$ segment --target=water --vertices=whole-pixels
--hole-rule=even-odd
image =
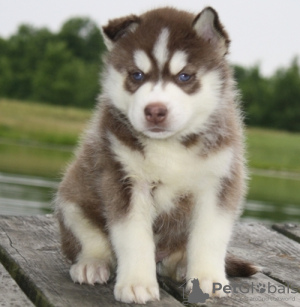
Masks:
[[[53,210],[51,203],[54,193],[58,186],[58,182],[53,181],[42,178],[25,176],[7,175],[9,174],[0,173],[0,214],[5,215],[33,215],[51,213]]]
[[[290,204],[284,204],[280,203],[251,200],[247,200],[242,218],[242,220],[249,222],[261,222],[270,225],[276,223],[300,223],[300,205]]]
[[[53,212],[53,208],[51,202],[58,185],[57,181],[50,180],[43,178],[12,175],[0,173],[0,214],[5,215],[31,215],[44,214]],[[273,202],[267,202],[252,200],[247,200],[242,220],[249,222],[262,222],[266,224],[291,222],[299,223],[300,219],[300,205],[292,204],[281,204]]]

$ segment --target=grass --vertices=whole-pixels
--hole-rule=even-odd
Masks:
[[[72,156],[72,152],[80,135],[91,115],[92,111],[73,108],[60,107],[34,103],[0,99],[0,172],[42,176],[50,178],[59,178],[61,173]],[[294,172],[300,174],[300,134],[252,128],[246,130],[249,164],[250,168]],[[272,178],[256,174],[252,176],[248,198],[281,203],[289,203],[300,204],[300,180],[290,180],[278,178]]]
[[[59,179],[61,173],[72,156],[72,151],[67,151],[63,150],[31,146],[25,145],[0,143],[0,172],[13,173],[23,175],[31,175]]]
[[[92,111],[79,109],[54,106],[50,105],[3,99],[0,99],[0,172],[40,176],[51,178],[59,178],[61,173],[65,166],[72,156],[73,149],[78,140],[78,137],[86,125],[91,115]]]
[[[249,191],[247,197],[249,199],[281,204],[300,204],[300,192],[299,194],[300,186],[300,180],[286,179],[275,177],[269,177],[253,175],[249,183]]]
[[[278,170],[283,171],[300,172],[300,133],[290,133],[286,132],[251,128],[247,130],[247,141],[249,164],[250,168],[267,169]]]
[[[78,138],[78,134],[82,131],[91,115],[91,111],[73,108],[69,108],[44,104],[31,103],[12,100],[0,99],[0,138],[12,141],[18,141],[33,143],[41,143],[59,145],[72,145],[76,144]]]

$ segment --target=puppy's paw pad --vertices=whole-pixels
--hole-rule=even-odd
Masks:
[[[93,285],[96,283],[102,284],[107,282],[110,276],[110,271],[109,266],[106,262],[99,259],[92,258],[88,259],[84,259],[71,266],[70,273],[72,280],[76,283],[81,283],[79,284],[85,283]]]
[[[149,285],[145,286],[141,285],[118,285],[118,283],[115,287],[114,291],[115,299],[122,302],[127,303],[133,303],[144,304],[149,301],[155,301],[159,300],[159,288],[157,284]]]

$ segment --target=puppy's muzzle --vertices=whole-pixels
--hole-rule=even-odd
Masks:
[[[164,104],[157,102],[159,103],[152,103],[146,106],[144,110],[145,117],[148,123],[154,125],[160,125],[166,120],[168,112],[167,108]]]

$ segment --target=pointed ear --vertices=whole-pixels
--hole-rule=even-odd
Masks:
[[[197,15],[193,23],[193,26],[198,35],[206,41],[212,44],[217,48],[219,48],[221,54],[223,55],[227,54],[230,41],[228,35],[223,26],[220,22],[217,12],[211,7],[206,7],[201,13]]]
[[[112,49],[116,41],[130,32],[134,32],[136,28],[137,28],[141,21],[139,17],[134,15],[129,16],[112,20],[109,21],[108,25],[102,27],[102,34],[104,38],[104,41],[109,51]]]

